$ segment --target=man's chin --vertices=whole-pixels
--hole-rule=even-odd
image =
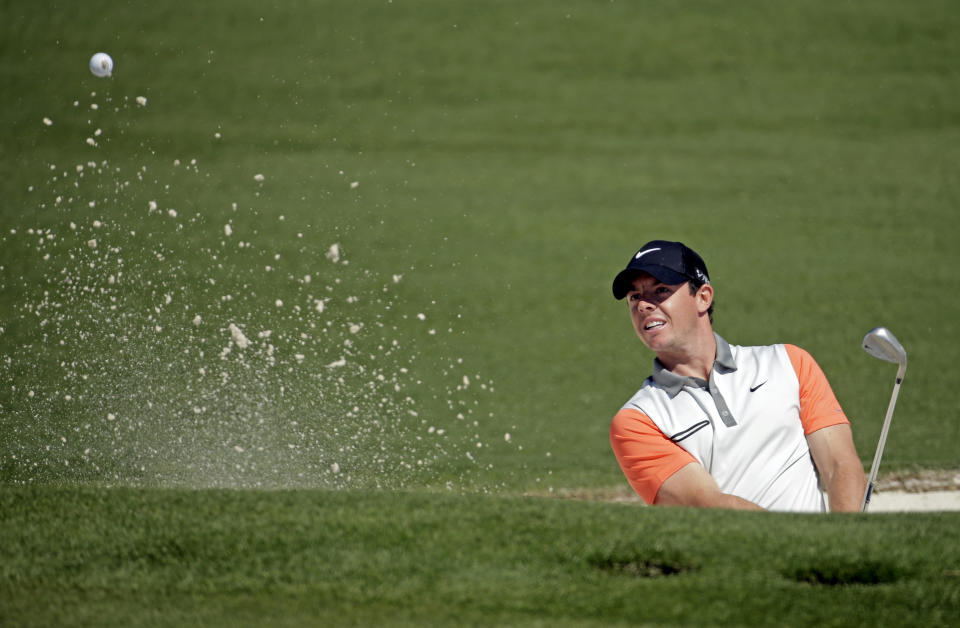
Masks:
[[[656,337],[651,338],[644,334],[638,332],[638,337],[645,346],[652,351],[656,353],[662,347],[663,343],[658,341]]]

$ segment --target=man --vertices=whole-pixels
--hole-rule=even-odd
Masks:
[[[609,435],[615,455],[632,488],[649,504],[823,513],[825,506],[823,487],[827,492],[831,511],[858,511],[866,484],[862,464],[856,452],[849,424],[821,369],[808,353],[794,345],[732,346],[712,330],[714,293],[703,258],[681,243],[658,240],[645,244],[614,279],[613,292],[618,301],[626,297],[633,326],[641,341],[656,354],[652,375],[614,417]]]

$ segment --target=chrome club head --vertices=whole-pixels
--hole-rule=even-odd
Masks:
[[[876,327],[868,332],[864,337],[862,345],[865,351],[872,357],[899,365],[891,397],[881,432],[880,438],[868,478],[867,485],[861,504],[861,512],[866,512],[875,483],[881,457],[882,456],[899,390],[905,374],[907,363],[906,351],[892,333],[884,327]]]
[[[863,339],[863,348],[870,355],[881,360],[898,364],[902,367],[906,365],[907,359],[905,350],[893,334],[886,327],[876,327],[868,332]]]

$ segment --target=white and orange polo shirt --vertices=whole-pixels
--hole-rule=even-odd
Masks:
[[[806,350],[787,344],[748,347],[732,346],[717,334],[717,356],[708,381],[676,375],[654,360],[654,372],[613,418],[609,436],[617,459],[632,488],[649,504],[653,503],[663,481],[691,462],[698,462],[711,474],[723,492],[741,497],[767,509],[779,511],[825,512],[825,501],[805,436],[822,428],[848,422],[822,370]]]

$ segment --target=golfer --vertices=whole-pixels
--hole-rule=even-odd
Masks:
[[[827,500],[831,511],[859,511],[866,481],[852,438],[851,427],[821,369],[806,351],[790,344],[748,347],[731,345],[712,330],[714,292],[703,258],[682,243],[658,240],[643,245],[613,281],[613,295],[619,300],[626,298],[634,330],[644,344],[656,354],[652,374],[613,418],[610,436],[615,455],[631,486],[648,504],[804,512],[825,512]]]

